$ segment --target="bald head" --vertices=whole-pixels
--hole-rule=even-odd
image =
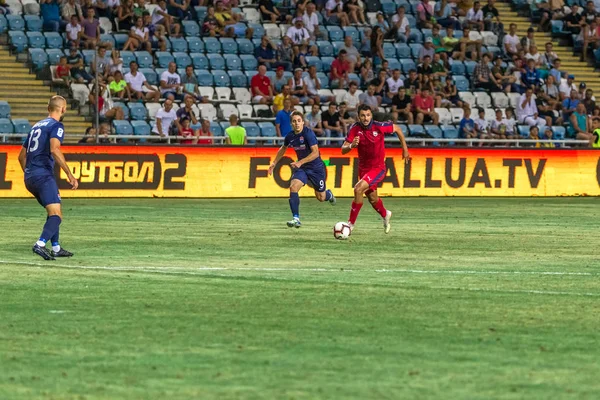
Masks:
[[[66,109],[66,100],[61,96],[56,95],[58,96],[54,96],[49,100],[48,105],[48,111],[51,113],[57,112],[61,112],[64,109]]]

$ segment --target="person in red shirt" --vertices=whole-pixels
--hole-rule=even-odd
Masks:
[[[251,82],[252,102],[257,103],[264,104],[272,102],[273,98],[273,90],[270,79],[266,75],[266,66],[260,65],[258,68],[258,73],[252,77]]]
[[[342,49],[338,54],[338,58],[334,60],[331,66],[330,82],[332,87],[337,86],[338,88],[342,88],[346,87],[349,81],[348,74],[350,72],[350,64],[346,58],[347,51]]]
[[[69,85],[71,80],[70,71],[70,65],[67,64],[67,57],[60,57],[59,65],[57,66],[56,71],[56,77],[60,79],[63,79],[67,85]]]
[[[214,136],[212,132],[210,130],[210,121],[207,119],[203,119],[201,125],[200,136],[208,136],[212,137]],[[213,139],[199,139],[197,144],[201,144],[204,145],[208,144],[209,145],[213,144]]]
[[[179,136],[185,137],[179,143],[187,145],[194,144],[197,142],[197,138],[195,137],[193,129],[190,126],[190,118],[185,117],[180,120],[181,128],[179,131]]]
[[[398,125],[394,125],[391,121],[383,122],[373,121],[373,113],[370,107],[364,103],[358,106],[358,122],[352,125],[349,131],[341,150],[343,154],[348,154],[353,148],[358,148],[359,168],[360,181],[354,186],[354,199],[352,203],[349,221],[349,225],[352,232],[358,215],[363,204],[363,196],[366,195],[370,203],[383,219],[384,230],[387,235],[391,228],[390,221],[392,212],[385,208],[382,201],[378,196],[378,184],[382,182],[386,175],[385,154],[385,147],[384,143],[385,135],[395,133],[401,142],[403,149],[403,158],[408,164],[410,156],[402,130]]]
[[[415,95],[413,102],[413,108],[415,116],[415,124],[421,124],[425,121],[426,122],[430,122],[436,125],[438,124],[439,116],[434,109],[434,101],[433,96],[431,96],[427,88],[423,88],[419,94]]]

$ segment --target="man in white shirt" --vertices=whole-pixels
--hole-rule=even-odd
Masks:
[[[467,12],[465,24],[470,27],[477,30],[482,31],[484,30],[483,13],[481,9],[480,3],[479,1],[475,1],[472,8]]]
[[[516,33],[517,25],[514,23],[510,25],[509,32],[504,38],[504,50],[507,55],[511,57],[518,55],[518,52],[521,47],[519,38]]]
[[[173,100],[177,99],[182,100],[183,98],[182,93],[182,88],[180,75],[175,71],[177,71],[176,62],[170,62],[167,71],[162,72],[160,79],[160,88],[162,97],[168,99]]]
[[[356,111],[360,101],[359,98],[357,83],[352,80],[349,85],[349,90],[342,96],[341,101],[347,105],[345,111],[348,112],[354,119],[356,116]]]
[[[562,101],[570,96],[571,91],[577,91],[577,87],[574,83],[574,79],[575,79],[574,75],[568,75],[567,79],[566,80],[562,79],[561,80],[559,87],[560,95],[560,100]]]
[[[294,25],[289,27],[287,31],[286,36],[290,38],[294,46],[298,46],[302,44],[308,44],[310,38],[310,34],[308,30],[303,26],[303,19],[299,17],[294,19]]]
[[[152,132],[162,137],[168,137],[174,122],[177,118],[176,112],[173,109],[173,104],[172,100],[168,99],[164,103],[163,107],[157,112],[156,117],[156,123],[154,127]]]
[[[546,125],[546,121],[544,118],[540,118],[538,114],[538,110],[535,101],[533,97],[533,93],[532,88],[528,87],[525,93],[519,98],[516,111],[517,115],[517,119],[520,124],[526,124],[530,126],[536,126],[540,128]]]
[[[311,2],[306,6],[306,10],[302,18],[305,27],[308,31],[310,35],[312,40],[315,40],[319,38],[323,37],[323,32],[321,32],[319,25],[319,21],[318,16],[316,12],[316,8],[315,4]]]
[[[78,17],[75,15],[73,15],[69,24],[65,28],[70,45],[79,48],[80,45],[81,33],[83,30],[82,26],[79,23]]]
[[[317,75],[316,66],[310,65],[308,71],[309,75],[303,78],[304,83],[306,87],[308,97],[313,100],[317,104],[335,101],[335,96],[321,96],[318,92],[321,88],[321,84],[320,80]]]
[[[400,87],[404,86],[403,80],[400,77],[400,69],[396,69],[392,71],[392,76],[386,80],[386,83],[388,90],[385,94],[384,98],[382,99],[384,104],[391,104],[393,97],[397,95]]]
[[[138,65],[136,61],[130,61],[130,72],[125,74],[124,78],[128,85],[133,99],[142,99],[148,101],[158,102],[160,98],[160,92],[156,91],[151,85],[149,85],[144,74],[138,71]]]
[[[396,31],[396,39],[401,42],[406,43],[410,36],[410,25],[408,20],[405,14],[405,9],[403,5],[397,8],[397,12],[392,18],[393,29]]]
[[[543,65],[542,56],[537,50],[537,46],[531,46],[529,52],[525,55],[525,59],[527,60],[532,59],[535,63],[535,67],[538,68],[542,66]]]

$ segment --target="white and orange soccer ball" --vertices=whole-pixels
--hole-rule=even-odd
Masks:
[[[340,240],[344,240],[348,239],[351,233],[351,229],[347,222],[339,222],[337,223],[336,223],[333,230],[333,234],[336,239]]]

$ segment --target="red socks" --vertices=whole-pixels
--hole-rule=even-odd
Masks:
[[[387,213],[387,211],[383,204],[382,200],[380,199],[379,198],[377,203],[373,205],[373,208],[379,213],[382,218],[385,218]]]
[[[362,207],[363,203],[358,204],[353,201],[352,203],[351,210],[350,214],[349,221],[351,224],[355,224],[357,218],[360,211]]]

